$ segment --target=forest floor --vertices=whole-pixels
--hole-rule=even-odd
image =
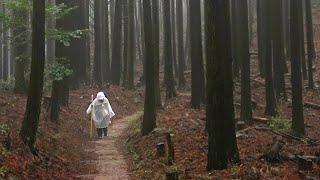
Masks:
[[[178,170],[181,179],[289,179],[311,179],[309,178],[320,179],[320,113],[319,109],[308,108],[304,107],[304,114],[306,125],[306,135],[299,141],[277,135],[269,130],[264,130],[270,128],[275,131],[288,134],[291,134],[290,125],[291,127],[291,96],[290,79],[288,75],[286,80],[287,84],[288,101],[284,101],[280,103],[277,109],[279,115],[273,118],[264,115],[265,104],[264,97],[264,80],[253,74],[252,79],[252,96],[255,106],[253,111],[254,117],[260,117],[262,121],[257,121],[251,126],[244,128],[247,130],[239,130],[237,134],[237,139],[241,160],[241,164],[222,171],[215,171],[207,172],[206,167],[208,147],[207,144],[207,135],[205,132],[205,107],[195,110],[190,108],[190,94],[181,91],[177,97],[171,100],[165,102],[164,107],[158,111],[157,118],[157,129],[149,135],[142,137],[139,133],[139,128],[140,120],[133,122],[123,137],[131,156],[131,170],[134,175],[133,179],[165,179],[167,164],[167,157],[158,157],[156,147],[158,143],[166,143],[166,138],[161,130],[171,130],[173,133],[173,141],[175,152],[175,166]],[[284,160],[279,163],[271,163],[261,159],[260,157],[267,152],[273,143],[278,140],[283,143],[282,155],[289,157],[296,155],[307,156],[317,156],[318,159],[314,161],[312,168],[308,170],[300,170],[297,162],[289,160]],[[314,103],[320,105],[320,90],[311,91],[306,88],[304,90],[304,101]],[[235,82],[235,99],[236,116],[238,120],[240,109],[240,83]],[[320,69],[318,68],[315,75],[316,83],[319,84],[320,76]],[[318,59],[315,66],[320,68],[320,63]],[[311,141],[316,143],[312,145]]]
[[[90,118],[84,113],[90,103],[91,94],[96,94],[100,88],[90,87],[85,87],[70,92],[70,101],[68,107],[62,107],[59,122],[52,122],[46,118],[45,104],[43,107],[40,120],[37,143],[37,147],[39,151],[38,156],[33,156],[20,140],[19,135],[19,131],[23,117],[27,98],[23,95],[19,95],[8,92],[0,92],[0,179],[47,179],[88,179],[80,177],[81,175],[98,174],[100,169],[99,164],[92,163],[88,163],[88,160],[96,160],[99,156],[97,152],[88,151],[91,149],[98,148],[104,141],[92,143],[89,137],[89,130]],[[133,92],[127,91],[120,87],[111,86],[104,89],[116,114],[112,124],[119,124],[116,127],[120,128],[121,123],[125,117],[133,114],[138,111],[141,111],[142,105],[142,93],[138,91]],[[116,134],[122,132],[114,130],[112,126],[110,132],[112,140]],[[120,148],[121,143],[117,144],[110,140],[113,145]]]
[[[161,130],[170,130],[174,133],[173,140],[175,151],[175,166],[178,170],[181,179],[293,179],[305,179],[309,178],[320,179],[320,162],[315,162],[310,170],[300,170],[297,163],[289,160],[278,163],[269,163],[259,158],[268,150],[273,142],[281,137],[270,132],[251,127],[270,127],[279,132],[290,133],[291,101],[283,101],[278,107],[279,116],[274,118],[264,116],[264,80],[258,77],[254,70],[252,77],[252,98],[255,102],[254,116],[266,118],[268,122],[257,122],[244,132],[240,130],[237,134],[238,145],[241,158],[241,164],[222,171],[215,171],[207,172],[205,168],[207,159],[207,136],[204,130],[205,124],[205,107],[195,110],[190,108],[190,87],[179,91],[179,96],[166,102],[163,98],[164,105],[162,109],[158,110],[157,119],[157,129],[148,136],[140,136],[140,119],[137,113],[143,109],[143,89],[139,88],[134,91],[127,91],[120,87],[111,86],[105,88],[116,115],[110,127],[110,137],[100,141],[90,141],[89,136],[89,117],[85,115],[85,111],[90,102],[91,94],[95,94],[99,89],[86,87],[71,92],[69,106],[62,108],[59,122],[52,122],[46,120],[44,108],[41,115],[37,145],[39,152],[39,156],[33,156],[21,142],[19,138],[19,132],[25,108],[26,96],[18,95],[7,92],[0,92],[0,178],[37,179],[105,179],[109,177],[116,179],[130,178],[135,179],[164,179],[167,166],[167,161],[166,157],[157,158],[156,153],[156,145],[161,142],[167,142]],[[315,156],[320,149],[320,110],[305,107],[304,111],[305,119],[307,125],[305,138],[301,142],[285,138],[280,138],[284,145],[281,153],[285,155],[302,155]],[[304,88],[304,101],[320,104],[320,91],[311,91]],[[240,107],[240,84],[236,80],[235,85],[235,97],[236,117],[239,117]],[[315,77],[316,83],[320,85],[320,69],[316,68]],[[289,76],[286,76],[288,99],[290,99],[290,89]],[[318,144],[313,146],[307,141],[311,139]],[[315,67],[320,67],[320,61],[316,60]],[[190,71],[185,74],[190,82]]]
[[[130,179],[130,175],[128,166],[124,154],[119,147],[123,147],[123,145],[119,144],[120,135],[129,127],[129,122],[140,117],[142,115],[142,111],[138,111],[132,115],[119,119],[108,128],[108,136],[100,140],[96,140],[92,142],[95,145],[86,150],[90,153],[96,154],[96,158],[93,160],[89,160],[85,163],[89,164],[93,164],[96,166],[97,170],[96,174],[91,174],[79,176],[79,177],[84,178],[88,178],[96,180],[123,180]]]

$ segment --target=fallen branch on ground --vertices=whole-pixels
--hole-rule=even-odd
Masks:
[[[309,108],[311,108],[316,110],[320,110],[320,105],[318,104],[317,104],[310,102],[304,102],[304,107]]]
[[[310,139],[306,139],[295,136],[285,133],[276,131],[270,128],[264,127],[258,127],[254,129],[259,130],[269,131],[276,135],[289,139],[295,140],[303,143],[307,143],[311,145],[319,145],[319,141],[315,141]]]
[[[253,117],[253,121],[255,122],[264,123],[262,124],[267,124],[271,119],[270,118],[258,117]]]
[[[255,127],[249,127],[245,129],[237,131],[238,137],[242,136],[240,135],[242,134],[253,129],[258,130],[265,131],[269,131],[274,134],[288,139],[294,140],[299,142],[306,143],[310,145],[320,145],[320,140],[314,140],[305,138],[301,138],[296,136],[281,132],[279,132],[267,127],[257,126],[253,126]]]

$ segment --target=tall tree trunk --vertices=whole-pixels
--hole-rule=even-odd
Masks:
[[[8,51],[9,57],[9,75],[10,77],[14,77],[15,73],[15,64],[14,47],[13,32],[13,28],[10,28],[8,32],[9,36],[7,37],[9,37],[9,41],[7,42],[9,42],[8,46],[9,52]]]
[[[142,75],[140,79],[140,83],[143,84],[145,84],[146,65],[145,59],[146,53],[145,41],[145,37],[144,33],[145,27],[144,29],[145,24],[142,22],[144,22],[144,18],[143,14],[144,12],[142,4],[142,0],[138,0],[138,3],[140,24],[141,36],[140,34],[141,39],[140,44],[141,54],[141,58],[140,58],[142,62],[143,67],[143,71]]]
[[[252,119],[251,95],[250,76],[250,63],[249,44],[249,40],[248,17],[248,7],[247,0],[237,0],[236,5],[237,9],[238,7],[237,14],[238,20],[236,26],[238,26],[236,29],[237,33],[236,48],[239,49],[238,59],[240,63],[241,67],[241,113],[240,120],[246,122],[251,123]]]
[[[233,66],[233,73],[234,77],[239,78],[240,76],[240,71],[239,50],[237,47],[238,41],[237,36],[238,38],[239,25],[239,21],[237,16],[239,9],[237,6],[237,0],[231,0],[231,25],[232,31],[231,29],[232,44],[232,48]]]
[[[36,154],[35,144],[36,140],[36,136],[39,122],[39,118],[41,107],[41,103],[43,83],[43,79],[45,59],[45,0],[33,0],[33,10],[32,33],[32,58],[31,67],[30,84],[26,109],[25,115],[20,132],[20,136],[23,142],[28,145],[32,153]]]
[[[282,16],[283,34],[283,43],[285,51],[285,60],[291,59],[290,58],[290,31],[289,33],[290,27],[289,15],[290,13],[290,0],[282,0]],[[286,69],[286,73],[288,70],[289,69]]]
[[[301,59],[302,55],[301,46],[301,37],[299,35],[301,28],[300,29],[301,24],[299,19],[302,15],[303,11],[302,12],[301,0],[291,0],[290,8],[291,14],[291,23],[290,28],[291,36],[291,64],[292,78],[291,76],[292,84],[292,128],[295,133],[301,135],[305,133],[305,129],[303,113],[302,92],[302,88],[301,65]]]
[[[170,14],[171,28],[172,44],[172,57],[174,68],[174,77],[177,78],[178,78],[178,70],[177,57],[176,34],[176,29],[175,12],[175,5],[174,0],[171,1],[173,2],[170,2]]]
[[[192,73],[192,93],[191,104],[192,108],[200,108],[200,105],[202,101],[203,103],[204,89],[204,71],[203,62],[201,32],[201,22],[200,1],[198,0],[191,0],[189,5],[190,17],[190,41],[191,41],[190,45],[191,49]]]
[[[248,6],[248,15],[249,19],[248,23],[249,29],[249,46],[250,48],[254,35],[254,0],[247,0]]]
[[[9,57],[8,42],[9,44],[8,36],[8,32],[4,32],[3,35],[3,79],[6,80],[8,79],[9,73]]]
[[[8,31],[4,31],[6,32],[3,32],[2,37],[3,35],[3,79],[6,80],[8,79],[8,71],[9,73],[8,68],[9,55],[8,51],[9,53],[8,46],[9,41],[8,38]],[[2,9],[5,14],[6,12],[6,8],[4,2],[1,6]]]
[[[123,85],[126,86],[127,81],[128,77],[127,78],[128,68],[128,0],[122,0],[123,2],[123,33],[124,31],[123,39],[124,37],[123,44],[123,73],[122,77],[123,81]]]
[[[99,41],[100,45],[100,50],[101,66],[102,78],[102,82],[106,82],[107,81],[106,76],[108,76],[108,66],[106,50],[106,35],[107,37],[106,30],[106,14],[105,1],[101,0],[99,7],[100,9],[100,24],[99,22],[100,30],[100,37]]]
[[[233,64],[233,73],[236,78],[239,78],[240,76],[240,62],[238,58],[240,53],[238,47],[237,49],[237,44],[238,37],[237,39],[238,34],[237,30],[238,24],[239,23],[238,20],[237,13],[238,9],[236,5],[237,5],[237,0],[231,0],[231,29],[232,46]]]
[[[101,21],[101,14],[100,1],[102,0],[94,0],[94,55],[93,72],[93,76],[94,82],[99,84],[101,87],[102,83],[102,79],[103,73],[101,68],[102,66],[101,57],[100,49],[101,51],[101,36],[100,38],[101,33],[101,29],[100,25]]]
[[[150,1],[143,0],[143,4],[144,10],[143,16],[144,14],[144,30],[145,34],[146,62],[146,93],[145,97],[144,114],[142,123],[141,132],[144,136],[145,135],[153,131],[156,126],[156,118],[155,97],[155,88],[154,90],[155,83],[155,79],[154,72],[155,74],[154,54],[153,56],[154,50],[154,45],[152,27],[152,15]],[[163,0],[166,1],[168,0]]]
[[[172,36],[171,29],[172,31],[170,19],[171,21],[170,14],[170,0],[165,0],[162,2],[163,8],[164,30],[164,52],[165,70],[164,79],[166,87],[166,98],[168,99],[172,98],[176,96],[175,85],[174,81],[173,68],[173,64],[172,45]]]
[[[53,38],[47,37],[46,42],[46,58],[47,62],[53,62],[55,58],[55,40]],[[55,28],[55,18],[53,17],[48,17],[46,21],[47,21],[47,22],[46,26],[47,30]],[[47,2],[53,5],[55,5],[56,0],[48,0]]]
[[[266,49],[266,44],[265,42],[267,41],[266,26],[266,7],[263,5],[265,4],[264,0],[257,0],[257,30],[258,48],[258,56],[260,75],[261,77],[265,77],[266,71],[265,73],[265,69]]]
[[[105,62],[103,68],[103,76],[104,82],[109,82],[110,80],[110,45],[109,36],[110,38],[109,29],[109,1],[105,1],[104,4],[105,4],[104,13],[105,14],[104,17],[105,21],[104,26],[104,31],[102,31],[106,33],[104,33],[105,39],[104,37],[105,41],[104,43],[105,49],[104,58]]]
[[[129,0],[128,3],[128,11],[129,9],[128,16],[128,39],[128,72],[127,77],[128,75],[127,83],[126,87],[129,89],[134,89],[134,77],[135,61],[136,55],[135,36],[137,32],[135,30],[134,16],[135,12],[134,13],[136,0]]]
[[[162,106],[160,90],[160,81],[159,77],[160,61],[160,48],[159,44],[160,40],[159,27],[159,0],[152,0],[152,4],[153,10],[152,8],[153,23],[153,27],[154,49],[154,53],[155,71],[155,99],[156,107],[160,107]]]
[[[266,98],[265,96],[266,103],[265,114],[272,116],[276,116],[276,105],[274,89],[273,70],[272,63],[273,65],[273,56],[272,58],[273,51],[272,32],[271,20],[272,8],[272,2],[270,1],[267,1],[263,2],[266,9],[266,17],[267,22],[266,27],[266,34],[267,38],[265,42],[266,44],[266,56],[264,61],[265,63],[265,69],[266,75],[265,79],[266,85]]]
[[[306,24],[307,40],[308,58],[308,86],[311,90],[312,89],[314,88],[313,71],[313,62],[316,57],[315,47],[314,43],[313,26],[312,11],[311,4],[310,0],[305,0],[306,14]]]
[[[25,68],[27,64],[28,58],[28,37],[27,28],[25,25],[21,24],[13,28],[12,35],[15,39],[12,43],[11,50],[13,50],[14,55],[14,59],[11,59],[11,63],[15,63],[15,70],[16,70],[14,74],[15,78],[14,92],[23,94],[27,92],[27,87],[25,77]],[[27,22],[28,20],[28,10],[27,10],[23,8],[17,8],[13,10],[13,16],[23,22]]]
[[[110,39],[111,43],[109,44],[111,44],[110,48],[111,48],[110,54],[111,58],[110,60],[112,61],[112,57],[113,43],[113,37],[114,31],[113,33],[114,27],[115,11],[115,1],[117,0],[111,0],[109,1],[110,3],[110,36],[111,34]]]
[[[190,18],[190,1],[188,0],[184,1],[186,2],[186,36],[184,50],[184,56],[186,57],[185,62],[185,68],[184,66],[185,70],[188,66],[187,65],[191,64],[190,60],[191,58],[191,46],[190,48],[191,41],[190,37],[191,37]]]
[[[54,80],[52,84],[51,96],[50,109],[50,120],[57,123],[59,119],[61,99],[61,97],[60,95],[63,90],[63,81]]]
[[[112,54],[111,73],[111,82],[116,85],[120,85],[121,73],[121,69],[122,65],[121,60],[121,52],[122,32],[122,6],[121,8],[122,2],[124,0],[116,0],[115,5],[115,10],[113,30],[113,39]]]
[[[137,3],[135,5],[135,10],[136,8],[135,15],[135,28],[137,33],[135,34],[137,34],[136,38],[137,42],[136,45],[138,57],[139,60],[143,61],[143,52],[142,43],[143,45],[142,38],[142,29],[141,31],[142,26],[141,25],[142,21],[139,20],[141,20],[140,15],[140,8],[139,6],[141,1],[139,0],[137,0]],[[140,77],[141,78],[143,75]]]
[[[298,21],[299,23],[299,34],[298,34],[300,37],[300,43],[301,49],[300,47],[301,53],[301,57],[302,67],[301,65],[302,70],[302,74],[303,80],[307,80],[308,79],[307,72],[307,67],[305,55],[305,43],[304,26],[304,18],[303,7],[304,1],[300,1],[299,4],[301,7],[301,9],[302,13],[299,13]],[[291,10],[291,17],[293,12]]]
[[[284,75],[285,71],[284,66],[285,62],[284,51],[283,40],[282,42],[283,36],[282,38],[283,28],[282,19],[280,18],[282,14],[282,1],[276,0],[271,0],[272,7],[271,20],[270,19],[271,33],[272,49],[273,55],[272,57],[273,61],[274,79],[274,83],[276,98],[278,101],[282,99],[286,99],[285,84],[285,80]]]
[[[101,86],[102,86],[104,74],[105,70],[103,65],[105,65],[105,60],[103,52],[103,41],[105,41],[103,38],[104,30],[102,21],[104,20],[103,16],[104,16],[103,12],[102,12],[104,8],[102,0],[95,0],[94,3],[94,27],[95,35],[94,33],[95,41],[94,62],[94,66],[93,77],[96,83],[97,83]]]
[[[208,123],[208,153],[207,170],[209,171],[213,169],[226,169],[230,163],[239,163],[239,155],[236,140],[234,118],[233,91],[232,63],[230,21],[229,17],[229,1],[213,0],[215,1],[206,0],[205,8],[206,14],[206,25],[207,49],[207,99],[206,116]]]
[[[178,55],[179,69],[178,67],[179,73],[179,88],[183,88],[185,85],[184,69],[185,65],[183,47],[184,46],[183,41],[183,4],[182,0],[176,0],[176,7],[177,25],[177,40],[178,50],[177,48]]]

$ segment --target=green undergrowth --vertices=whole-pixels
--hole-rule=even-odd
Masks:
[[[135,161],[139,159],[139,156],[134,146],[134,143],[131,141],[132,139],[140,134],[140,125],[139,120],[141,117],[143,113],[143,111],[138,111],[133,115],[127,118],[127,121],[129,121],[129,127],[127,131],[129,135],[129,137],[125,140],[125,144],[127,148],[127,151],[133,159]]]
[[[286,131],[291,129],[291,124],[292,124],[290,120],[280,117],[273,117],[269,123],[268,122],[268,126],[272,129],[279,131]]]
[[[13,91],[14,87],[14,83],[15,81],[14,77],[8,77],[8,79],[4,80],[5,79],[0,79],[0,91]]]

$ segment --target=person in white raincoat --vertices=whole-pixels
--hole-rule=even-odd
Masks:
[[[98,138],[102,138],[103,134],[107,137],[108,127],[111,122],[111,118],[115,116],[115,114],[108,100],[103,92],[99,92],[97,95],[97,96],[90,105],[88,109],[87,110],[87,114],[93,113],[92,114],[92,118],[98,133]]]

